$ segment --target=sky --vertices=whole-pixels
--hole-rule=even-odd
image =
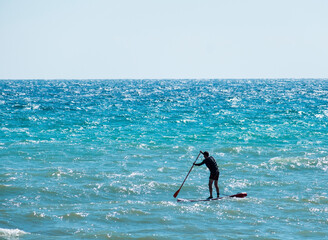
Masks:
[[[268,78],[328,78],[328,0],[322,0],[27,0],[0,0],[0,79],[147,79]]]

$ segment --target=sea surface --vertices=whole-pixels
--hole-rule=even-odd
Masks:
[[[328,79],[275,79],[267,80],[246,79],[242,80],[6,80],[0,80],[0,239],[238,239],[328,239]],[[173,196],[185,178],[200,150],[207,151],[216,159],[220,169],[219,185],[221,196],[247,191],[248,197],[241,199],[234,198],[208,202],[180,203]],[[202,199],[209,197],[208,184],[209,171],[203,166],[193,168],[177,198]]]

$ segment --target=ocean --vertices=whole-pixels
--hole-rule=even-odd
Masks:
[[[327,192],[328,154],[328,79],[264,79],[214,80],[0,80],[0,239],[239,239],[328,239],[328,196]],[[244,192],[249,195],[245,198],[230,198],[207,202],[177,202],[173,195],[181,185],[200,151],[208,151],[216,160],[220,169],[219,185],[221,196]],[[205,165],[193,168],[177,198],[200,199],[208,198],[208,169]]]

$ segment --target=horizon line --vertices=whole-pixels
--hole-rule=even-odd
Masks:
[[[138,80],[136,81],[145,80],[167,80],[165,81],[174,80],[226,80],[328,80],[328,78],[316,77],[295,78],[291,77],[280,77],[278,78],[0,78],[0,81],[15,81],[24,80],[45,81],[61,81],[65,80],[70,81],[87,81],[94,80],[98,81],[107,80]]]

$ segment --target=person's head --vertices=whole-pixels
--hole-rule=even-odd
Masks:
[[[209,154],[206,150],[203,154],[205,158],[209,157]]]

